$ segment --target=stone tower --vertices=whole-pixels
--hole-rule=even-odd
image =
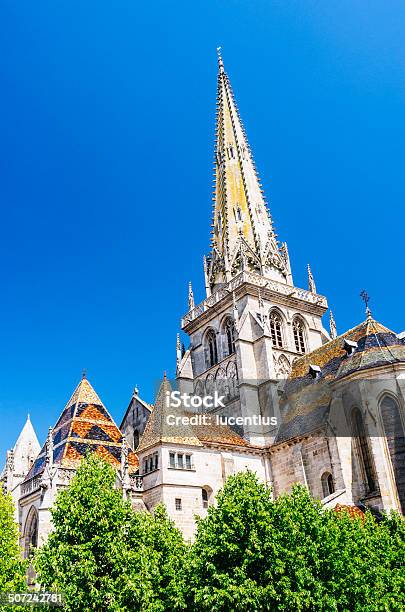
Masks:
[[[322,317],[328,308],[326,298],[315,293],[315,283],[309,266],[309,291],[294,286],[287,244],[279,244],[265,200],[256,168],[221,55],[219,56],[214,177],[212,238],[210,254],[204,258],[204,268],[206,296],[203,302],[193,301],[182,321],[181,328],[190,338],[190,347],[178,361],[177,376],[179,385],[182,390],[199,394],[210,394],[215,387],[227,397],[226,409],[220,409],[230,416],[278,415],[278,383],[288,375],[296,358],[317,348],[330,339],[322,324]],[[261,444],[270,442],[274,432],[249,424],[241,432],[249,441]]]

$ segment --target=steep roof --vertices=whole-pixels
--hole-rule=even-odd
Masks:
[[[285,260],[281,253],[270,215],[264,197],[253,157],[239,113],[229,79],[224,67],[221,55],[218,56],[219,63],[217,93],[217,108],[214,176],[215,180],[211,260],[209,265],[208,274],[212,287],[227,280],[241,269],[248,268],[254,271],[261,271],[264,275],[286,283],[288,272]]]
[[[132,396],[124,415],[121,422],[120,429],[123,429],[127,418],[131,410],[136,410],[140,409],[148,414],[153,410],[153,405],[149,404],[140,397],[137,389],[135,389]]]
[[[36,458],[41,448],[35,431],[28,415],[25,423],[18,437],[12,450],[12,456],[13,470],[14,474],[21,477],[26,474],[29,470],[33,460]],[[3,479],[6,473],[6,469],[7,465],[6,464],[0,475],[0,479]],[[8,456],[10,451],[8,451],[6,456]]]
[[[178,417],[196,417],[195,413],[187,412],[182,408],[173,407],[167,399],[172,391],[172,386],[165,377],[160,387],[154,407],[147,423],[137,451],[138,453],[161,443],[183,444],[189,446],[203,447],[205,443],[214,443],[247,447],[251,445],[228,426],[214,423],[210,418],[212,424],[205,425],[199,424],[195,425],[185,424],[181,421],[170,423]],[[210,417],[210,415],[204,415],[200,413],[201,418],[205,416]]]
[[[355,372],[370,370],[384,365],[405,362],[405,343],[393,332],[369,316],[366,321],[308,354],[304,355],[295,361],[284,388],[284,395],[280,404],[281,410],[281,423],[275,443],[308,433],[325,424],[329,413],[329,405],[332,397],[329,383],[343,378]],[[345,348],[345,340],[357,343],[357,347],[349,356]],[[320,367],[320,377],[313,378],[309,370],[311,364]]]
[[[13,449],[15,453],[25,444],[31,445],[38,448],[38,452],[40,449],[40,445],[36,433],[34,429],[29,415],[27,415],[26,421],[18,437]]]
[[[123,435],[88,380],[84,378],[79,383],[52,430],[53,446],[53,463],[62,467],[77,468],[82,458],[89,452],[94,453],[103,458],[116,468],[120,467]],[[41,473],[45,469],[45,444],[25,480]],[[131,449],[128,456],[130,474],[138,469],[138,459]]]
[[[37,436],[28,414],[25,424],[18,437],[13,449],[14,457],[14,468],[16,473],[23,475],[28,471],[30,463],[38,454],[40,450],[40,445]]]

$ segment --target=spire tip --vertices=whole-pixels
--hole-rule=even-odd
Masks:
[[[222,47],[220,46],[219,45],[216,49],[217,53],[219,69],[220,69],[220,73],[224,71],[224,66],[221,51]]]

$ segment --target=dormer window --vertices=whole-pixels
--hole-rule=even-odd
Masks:
[[[317,365],[310,364],[309,369],[309,374],[310,374],[312,378],[316,379],[321,377],[321,368]]]
[[[345,339],[344,342],[344,349],[349,357],[351,355],[357,350],[358,346],[357,342],[348,340],[349,339]]]

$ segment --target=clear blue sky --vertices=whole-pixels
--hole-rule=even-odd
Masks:
[[[338,2],[271,0],[205,0],[161,2],[85,0],[41,1],[3,0],[0,9],[0,191],[1,213],[0,236],[0,457],[12,446],[28,411],[42,442],[80,378],[83,367],[113,416],[120,422],[136,383],[146,400],[152,401],[155,382],[165,368],[173,375],[175,359],[175,336],[186,307],[188,279],[192,279],[197,300],[203,299],[202,257],[209,245],[216,80],[216,47],[220,44],[280,239],[288,241],[296,285],[306,286],[306,264],[310,260],[319,291],[328,297],[341,332],[365,318],[359,292],[364,286],[372,297],[373,316],[397,332],[405,329],[403,267],[405,181],[404,174],[405,146],[405,4],[401,1],[342,0]]]

